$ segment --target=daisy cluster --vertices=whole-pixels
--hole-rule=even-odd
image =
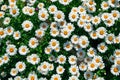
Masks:
[[[109,80],[119,80],[120,74],[120,30],[119,26],[120,20],[120,0],[0,0],[0,58],[0,80]]]

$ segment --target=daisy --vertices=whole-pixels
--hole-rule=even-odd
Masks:
[[[22,26],[23,30],[28,32],[28,31],[32,30],[33,26],[33,23],[31,21],[27,20],[25,20],[22,24]]]
[[[85,57],[84,60],[85,63],[88,63],[92,61],[92,58],[90,57]]]
[[[114,39],[114,43],[117,44],[119,44],[120,42],[120,36],[116,36]]]
[[[29,7],[28,10],[28,15],[33,16],[35,12],[35,8],[33,7]]]
[[[34,3],[38,0],[29,0],[29,2],[32,4],[36,4]]]
[[[44,21],[46,21],[47,20],[49,16],[48,12],[45,8],[40,10],[39,11],[38,16],[39,20]]]
[[[26,47],[28,46],[23,45],[19,47],[19,54],[22,55],[26,55],[29,51],[30,50]]]
[[[8,62],[10,59],[8,54],[4,54],[2,57],[4,63],[8,63]]]
[[[91,49],[90,47],[87,51],[87,55],[90,57],[94,57],[96,53],[96,50],[95,49],[91,47]]]
[[[77,53],[77,56],[80,58],[84,58],[86,54],[82,49],[79,49]]]
[[[89,41],[87,37],[87,36],[82,35],[81,37],[80,35],[79,42],[80,46],[83,48],[84,48],[88,47],[89,43]]]
[[[44,73],[45,72],[49,70],[49,63],[45,61],[41,63],[41,69]]]
[[[96,7],[94,6],[89,7],[87,8],[89,13],[94,13],[96,11]]]
[[[17,17],[19,14],[19,9],[17,8],[10,8],[10,11],[9,11],[12,16],[13,17]]]
[[[97,48],[99,52],[104,53],[106,52],[108,48],[104,42],[103,42],[99,44],[98,44]]]
[[[111,69],[110,70],[112,74],[118,76],[120,73],[120,67],[115,65],[112,65]]]
[[[61,31],[60,35],[64,38],[70,38],[68,37],[72,34],[71,33],[67,28],[63,28],[65,29],[61,29]]]
[[[50,32],[51,36],[55,37],[59,35],[59,30],[57,29],[51,29]]]
[[[64,64],[66,61],[66,56],[62,55],[59,55],[57,59],[57,62],[60,64]]]
[[[14,80],[22,80],[21,76],[16,76],[15,75]]]
[[[88,14],[86,15],[87,17],[86,18],[86,22],[89,22],[87,23],[91,22],[92,18],[92,15]]]
[[[91,7],[92,6],[96,6],[96,2],[95,4],[94,0],[88,0],[87,4],[86,2],[87,6]]]
[[[59,52],[60,51],[60,47],[59,46],[54,49],[55,52]]]
[[[98,34],[97,31],[93,31],[89,33],[89,34],[92,39],[97,39],[98,38]]]
[[[89,62],[88,65],[88,70],[93,71],[95,71],[98,67],[98,65],[94,62]]]
[[[6,50],[7,54],[9,54],[11,56],[15,55],[16,53],[17,55],[17,49],[15,45],[11,44],[9,46],[8,44]]]
[[[37,7],[40,9],[44,8],[44,3],[38,3]]]
[[[115,0],[108,0],[109,5],[112,7],[116,7],[117,1]]]
[[[51,7],[50,5],[48,9],[50,14],[54,14],[57,10],[57,7],[55,5],[51,5]]]
[[[81,20],[80,18],[77,23],[77,24],[80,28],[84,27],[85,23],[85,21]]]
[[[59,0],[59,4],[60,3],[64,5],[69,5],[69,3],[73,0]]]
[[[78,35],[72,35],[71,40],[72,43],[74,44],[78,44],[79,39]]]
[[[4,25],[8,25],[10,23],[11,19],[10,17],[5,17],[3,23]]]
[[[114,25],[115,24],[115,20],[113,19],[109,19],[104,22],[107,27],[110,27]]]
[[[112,44],[115,37],[115,35],[111,33],[112,34],[108,34],[105,38],[105,42],[108,44]]]
[[[63,74],[65,69],[64,68],[64,67],[59,65],[56,69],[57,74]]]
[[[5,28],[5,30],[7,34],[8,35],[12,35],[14,31],[14,28],[10,26],[10,27]]]
[[[56,11],[54,14],[54,20],[58,22],[63,21],[65,17],[64,13],[61,11]]]
[[[44,51],[45,51],[46,54],[50,54],[52,52],[52,48],[49,46],[47,47],[46,47]]]
[[[79,80],[78,77],[74,76],[70,76],[68,80]]]
[[[115,57],[120,57],[120,49],[115,49],[114,53]]]
[[[22,8],[22,12],[27,15],[28,15],[29,11],[30,6],[29,8],[29,6],[25,6]]]
[[[73,55],[71,55],[70,57],[69,55],[68,62],[71,64],[76,64],[77,62],[77,57]]]
[[[94,56],[93,61],[96,65],[100,65],[101,62],[103,62],[102,59],[102,57],[100,56]]]
[[[60,42],[55,39],[51,39],[51,42],[50,40],[49,44],[52,49],[54,49],[59,46],[60,43],[58,43]]]
[[[115,57],[116,56],[112,55],[109,57],[109,61],[113,63],[115,59]]]
[[[47,30],[49,25],[45,22],[42,22],[39,27],[41,28],[39,29],[46,31]]]
[[[58,74],[54,74],[52,75],[50,80],[62,80],[61,76]]]
[[[107,31],[105,27],[98,27],[100,28],[96,28],[98,29],[96,30],[98,34],[98,37],[102,39],[106,36],[107,32],[105,31]]]
[[[96,16],[92,18],[92,22],[94,25],[98,25],[101,21],[100,17]]]
[[[119,17],[120,19],[120,12],[116,10],[112,10],[111,15],[112,15],[112,19],[117,20],[118,20]]]
[[[12,3],[16,3],[16,0],[8,0],[10,4]]]
[[[86,71],[84,74],[84,78],[88,80],[88,79],[92,79],[93,75],[94,74],[90,71]]]
[[[36,54],[32,54],[29,56],[27,56],[27,61],[32,64],[34,65],[39,63],[40,61],[40,59],[38,55]]]
[[[99,69],[104,69],[105,67],[105,63],[101,62],[99,65]]]
[[[84,28],[85,31],[87,32],[91,32],[93,28],[91,23],[85,23]]]
[[[102,11],[103,10],[108,10],[109,8],[109,3],[105,1],[104,0],[101,4]]]
[[[0,18],[3,18],[5,14],[3,11],[0,11]]]
[[[58,23],[56,22],[51,22],[50,27],[52,29],[57,29],[58,27]]]
[[[63,44],[65,45],[63,45],[65,50],[68,51],[69,51],[73,48],[73,44],[72,43],[67,41],[67,42]]]
[[[33,37],[33,39],[32,37],[29,41],[29,44],[28,44],[30,48],[36,48],[39,44],[37,39]]]
[[[72,23],[73,22],[77,21],[79,17],[78,13],[74,12],[70,12],[69,15],[69,19]]]
[[[51,0],[49,1],[55,2],[58,0]]]
[[[83,63],[80,63],[79,67],[80,71],[86,71],[87,69],[87,65],[86,64],[82,62]]]
[[[81,48],[79,44],[76,44],[73,46],[76,51],[80,50]]]
[[[20,31],[15,31],[13,34],[14,39],[17,40],[21,38],[21,34]]]
[[[120,67],[120,58],[118,56],[114,61],[115,65],[119,65]]]
[[[6,37],[6,33],[4,29],[2,28],[0,28],[0,38],[5,38]]]
[[[50,71],[54,70],[54,65],[53,64],[49,64],[49,69]]]
[[[58,21],[58,26],[61,28],[65,28],[67,24],[66,20],[64,20],[59,22]]]
[[[109,13],[103,13],[101,16],[101,18],[103,21],[108,20],[111,18],[111,14]]]
[[[74,31],[75,28],[73,24],[71,23],[67,23],[66,27],[70,32]]]
[[[43,37],[45,35],[45,31],[44,31],[41,29],[37,29],[35,32],[35,36],[39,38]]]
[[[36,72],[31,72],[30,74],[29,72],[28,79],[29,80],[38,80],[37,76],[38,75],[34,73]]]
[[[19,72],[21,72],[25,70],[26,66],[27,65],[23,62],[19,61],[20,62],[17,62],[15,66],[16,66],[16,70],[17,68]]]
[[[11,77],[12,76],[16,76],[18,74],[18,70],[16,68],[12,68],[10,72]]]
[[[4,64],[2,63],[4,63],[2,58],[0,58],[0,66]]]
[[[51,55],[51,56],[47,59],[51,62],[56,60],[55,56]]]
[[[81,14],[86,13],[86,10],[83,6],[79,6],[78,9],[78,13]]]
[[[76,7],[72,7],[71,12],[75,12],[78,13],[78,8]]]
[[[78,71],[78,66],[74,65],[71,65],[69,69],[70,73],[73,75],[75,75],[79,70]]]
[[[4,4],[4,5],[1,6],[1,10],[4,11],[6,11],[8,8],[8,6]]]

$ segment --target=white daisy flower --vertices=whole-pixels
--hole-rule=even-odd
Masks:
[[[37,39],[33,37],[33,39],[32,37],[29,41],[29,44],[28,44],[30,48],[36,48],[39,44]]]
[[[41,27],[39,28],[45,31],[47,30],[49,25],[45,22],[42,22],[39,27]]]
[[[16,76],[15,75],[14,80],[22,80],[21,76]]]
[[[28,46],[23,45],[19,47],[19,54],[21,55],[25,55],[29,52],[29,48],[26,47]]]
[[[59,4],[60,3],[64,5],[69,5],[69,3],[73,0],[59,0]]]
[[[19,14],[20,13],[18,8],[10,8],[9,11],[10,9],[10,13],[13,17],[17,17]]]
[[[69,69],[70,73],[73,75],[77,74],[78,70],[79,72],[78,66],[74,65],[71,65]]]
[[[5,30],[7,34],[8,35],[12,35],[14,31],[14,28],[10,26],[10,27],[5,28]]]
[[[6,50],[7,54],[9,54],[11,56],[15,55],[16,53],[17,55],[17,49],[15,45],[11,44],[9,46],[8,44]]]
[[[49,46],[47,47],[46,47],[44,51],[45,51],[46,54],[50,54],[52,52],[52,48]]]
[[[3,18],[5,14],[3,11],[0,11],[0,18]]]
[[[112,10],[111,15],[112,15],[112,19],[117,20],[118,20],[119,17],[120,19],[120,12],[116,10]]]
[[[120,57],[120,49],[115,49],[114,53],[115,57]]]
[[[109,19],[104,22],[107,27],[110,27],[114,25],[115,24],[115,20],[111,18]]]
[[[61,11],[56,11],[54,14],[54,20],[58,22],[63,21],[65,17],[64,13]]]
[[[49,66],[50,66],[48,62],[44,61],[45,62],[42,62],[40,66],[41,66],[41,70],[44,72],[48,71],[49,70]]]
[[[90,71],[86,71],[84,74],[84,78],[88,80],[91,79],[92,79],[93,75],[94,74]]]
[[[55,37],[59,35],[59,30],[57,29],[51,29],[50,32],[51,36]]]
[[[77,35],[72,35],[71,40],[72,43],[74,44],[78,44],[79,38],[79,36]]]
[[[41,29],[37,29],[35,32],[35,36],[39,38],[43,37],[45,35],[45,31],[44,31]]]
[[[0,58],[0,66],[4,64],[2,63],[4,63],[2,58]]]
[[[80,63],[79,67],[80,71],[86,71],[87,69],[87,65],[86,64],[82,62],[83,63]]]
[[[95,71],[98,67],[98,65],[94,62],[89,62],[88,65],[88,70],[93,71]]]
[[[71,23],[67,23],[66,28],[71,32],[75,30],[75,28],[73,24]]]
[[[56,69],[57,74],[63,74],[65,69],[64,68],[64,67],[59,65]]]
[[[109,61],[113,63],[115,59],[115,57],[116,56],[112,55],[109,57]]]
[[[49,44],[52,49],[54,49],[59,46],[60,43],[58,43],[60,42],[55,39],[51,39],[51,42],[50,40]]]
[[[61,29],[61,31],[60,35],[64,38],[70,38],[68,37],[72,34],[71,33],[67,28],[63,28],[65,29]]]
[[[98,34],[97,31],[93,31],[89,33],[89,34],[92,39],[97,39],[98,38]]]
[[[119,65],[120,67],[120,58],[118,56],[116,59],[115,57],[114,63],[115,65]]]
[[[94,25],[98,25],[101,21],[100,17],[96,16],[92,18],[92,22]]]
[[[23,30],[28,32],[28,31],[32,30],[33,26],[33,23],[31,21],[27,20],[25,20],[22,24],[22,26]]]
[[[38,3],[37,7],[40,9],[44,8],[44,3]]]
[[[110,70],[112,74],[118,76],[120,73],[120,67],[115,65],[112,65],[111,69]]]
[[[38,16],[39,20],[44,21],[46,21],[47,20],[49,16],[48,12],[45,8],[40,10],[39,11]]]
[[[73,44],[72,43],[67,41],[67,42],[63,44],[65,45],[63,45],[65,50],[68,51],[69,51],[73,48]]]
[[[61,76],[58,74],[53,74],[50,79],[51,80],[62,80]]]
[[[21,34],[20,31],[15,31],[13,34],[14,39],[17,40],[21,38]]]
[[[91,23],[85,23],[84,28],[84,29],[86,32],[90,32],[94,29],[93,28]]]
[[[84,58],[86,54],[85,51],[84,51],[81,49],[79,49],[77,53],[77,56],[80,58]]]
[[[102,58],[101,56],[94,56],[93,61],[95,64],[99,66],[101,63],[102,61],[103,63]]]
[[[107,36],[105,38],[105,42],[108,44],[112,44],[114,40],[115,36],[115,35],[111,33],[112,34],[107,34]]]
[[[85,23],[85,21],[81,20],[80,18],[77,23],[77,24],[80,28],[84,27]]]
[[[17,68],[19,72],[21,72],[25,70],[26,66],[27,65],[23,62],[19,61],[20,62],[17,62],[15,66],[16,66],[16,70]]]
[[[79,17],[78,13],[74,12],[70,12],[69,15],[69,19],[72,23],[73,22],[77,21]]]
[[[59,55],[57,59],[57,62],[60,64],[64,64],[66,61],[66,56],[62,55]]]
[[[109,8],[109,3],[105,1],[104,0],[101,4],[102,11],[103,10],[108,10]]]
[[[6,31],[2,28],[0,28],[0,38],[5,38],[7,34],[6,35]]]
[[[89,43],[89,41],[87,37],[87,36],[82,35],[81,37],[80,35],[79,41],[79,45],[83,48],[84,48],[88,47]]]
[[[99,44],[98,44],[97,48],[99,52],[104,53],[106,52],[108,48],[104,42],[103,42]]]
[[[96,50],[95,49],[91,47],[91,49],[90,47],[87,51],[87,55],[90,57],[94,57],[96,54]]]
[[[18,70],[16,68],[12,68],[10,72],[11,77],[12,76],[16,76],[18,74]]]
[[[68,62],[71,64],[76,64],[77,62],[77,57],[73,55],[71,55],[70,57],[69,55]]]
[[[38,80],[37,76],[38,75],[34,73],[36,72],[31,72],[30,74],[29,72],[28,79],[29,80]]]
[[[105,27],[98,27],[100,28],[96,28],[98,29],[96,30],[98,34],[98,37],[102,39],[105,37],[106,37],[107,31]]]
[[[2,57],[4,63],[8,63],[8,62],[10,59],[8,54],[4,54]]]
[[[35,8],[33,7],[29,7],[28,10],[28,14],[29,16],[33,16],[35,13]]]
[[[79,6],[78,9],[78,13],[81,14],[86,13],[86,10],[83,6]]]
[[[6,11],[8,8],[9,7],[5,4],[1,6],[1,10],[4,11]]]
[[[109,13],[103,13],[101,16],[101,18],[103,21],[108,20],[111,18],[111,14]]]
[[[48,9],[50,14],[54,14],[57,10],[57,7],[55,5],[51,5],[51,7],[50,5]]]
[[[74,76],[70,76],[68,80],[79,80],[78,77]]]
[[[5,17],[3,23],[4,25],[8,25],[10,23],[11,19],[10,17]]]

